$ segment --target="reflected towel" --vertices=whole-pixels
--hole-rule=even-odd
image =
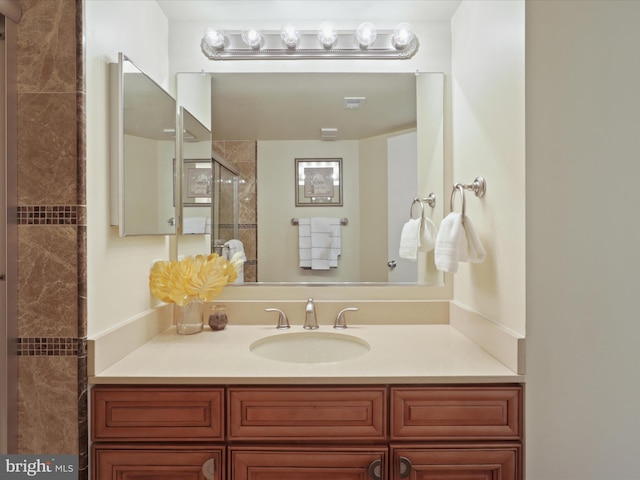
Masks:
[[[420,232],[421,220],[419,219],[409,219],[404,225],[401,232],[399,251],[400,258],[416,261],[418,248],[420,244]]]
[[[484,259],[486,255],[483,247],[470,219],[466,215],[463,224],[461,213],[449,213],[442,222],[436,238],[435,251],[434,258],[437,269],[445,272],[456,273],[458,269],[458,262],[464,262],[481,263]]]
[[[183,219],[182,234],[206,234],[206,229],[207,217],[184,217]]]
[[[238,276],[235,283],[243,283],[244,279],[243,270],[244,264],[247,260],[246,254],[244,248],[242,241],[236,239],[232,239],[223,244],[227,247],[227,251],[228,259],[231,260],[237,253],[238,255],[237,259],[241,261],[237,269]]]
[[[327,270],[338,267],[338,261],[341,254],[341,226],[339,218],[325,217],[299,218],[298,225],[299,257],[299,266],[302,268],[310,268],[313,270]]]

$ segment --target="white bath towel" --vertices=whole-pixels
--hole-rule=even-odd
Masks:
[[[420,234],[421,220],[419,219],[409,219],[404,225],[401,232],[399,252],[400,258],[411,260],[416,260],[418,248],[420,245]]]
[[[302,268],[310,268],[314,270],[325,270],[338,267],[338,261],[341,254],[341,226],[339,218],[325,217],[299,218],[298,225],[299,257],[299,266]]]
[[[244,264],[247,260],[246,254],[244,248],[243,242],[237,239],[231,239],[223,245],[227,247],[226,252],[228,256],[227,258],[230,260],[238,253],[238,257],[235,258],[242,262],[237,266],[237,270],[238,276],[235,283],[244,283]]]
[[[183,219],[182,234],[206,234],[206,227],[207,217],[184,217]]]
[[[458,262],[466,262],[479,263],[483,261],[486,255],[470,219],[466,215],[463,224],[461,214],[453,212],[448,215],[441,223],[436,240],[434,258],[437,269],[445,272],[456,273],[458,269]]]
[[[419,250],[426,252],[428,252],[434,249],[437,235],[438,229],[435,224],[431,219],[424,217],[421,227],[421,236]]]

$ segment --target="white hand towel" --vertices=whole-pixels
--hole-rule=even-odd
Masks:
[[[306,218],[300,218],[298,222],[298,231],[299,253],[299,268],[311,268],[311,228],[310,219]]]
[[[331,268],[338,268],[338,261],[341,254],[341,224],[339,218],[329,218],[330,234],[330,242],[331,240],[329,255],[329,262]]]
[[[471,221],[468,216],[465,216],[465,220],[463,224],[466,233],[466,237],[468,245],[468,261],[472,263],[482,263],[486,257],[486,253]]]
[[[456,273],[458,269],[458,263],[462,262],[481,263],[485,258],[486,254],[478,236],[469,217],[465,216],[463,224],[461,213],[450,213],[442,222],[436,239],[435,252],[434,257],[436,266],[439,270],[447,272]]]
[[[331,229],[328,218],[324,217],[311,217],[311,270],[330,270],[331,233]]]
[[[428,252],[435,248],[436,239],[438,231],[437,227],[431,219],[425,217],[421,228],[422,236],[421,234],[420,249],[421,251]]]
[[[207,217],[184,217],[183,219],[182,234],[206,234],[206,225]]]
[[[446,216],[442,221],[436,239],[434,258],[437,269],[441,271],[455,273],[458,269],[458,262],[468,260],[468,244],[462,221],[461,214],[453,212]]]
[[[404,259],[415,260],[417,259],[417,251],[420,244],[420,232],[421,220],[419,219],[411,219],[403,226],[400,239],[399,256]]]

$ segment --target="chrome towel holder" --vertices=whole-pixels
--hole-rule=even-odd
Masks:
[[[424,203],[428,204],[433,209],[436,205],[436,195],[433,191],[427,195],[429,196],[423,198],[417,197],[414,198],[410,206],[410,218],[414,220],[413,213],[413,206],[417,203],[419,203],[421,208],[420,215],[419,219],[424,217]]]
[[[471,184],[454,183],[450,199],[450,209],[452,213],[454,210],[454,200],[456,191],[459,191],[462,198],[461,214],[462,218],[462,223],[464,223],[466,211],[465,190],[469,190],[473,191],[476,197],[480,198],[484,196],[486,192],[486,180],[481,176],[477,176]]]

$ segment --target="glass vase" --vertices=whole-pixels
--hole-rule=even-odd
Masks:
[[[201,332],[203,329],[203,325],[201,312],[202,302],[194,301],[183,305],[174,305],[174,315],[177,333],[185,335],[197,333]]]

